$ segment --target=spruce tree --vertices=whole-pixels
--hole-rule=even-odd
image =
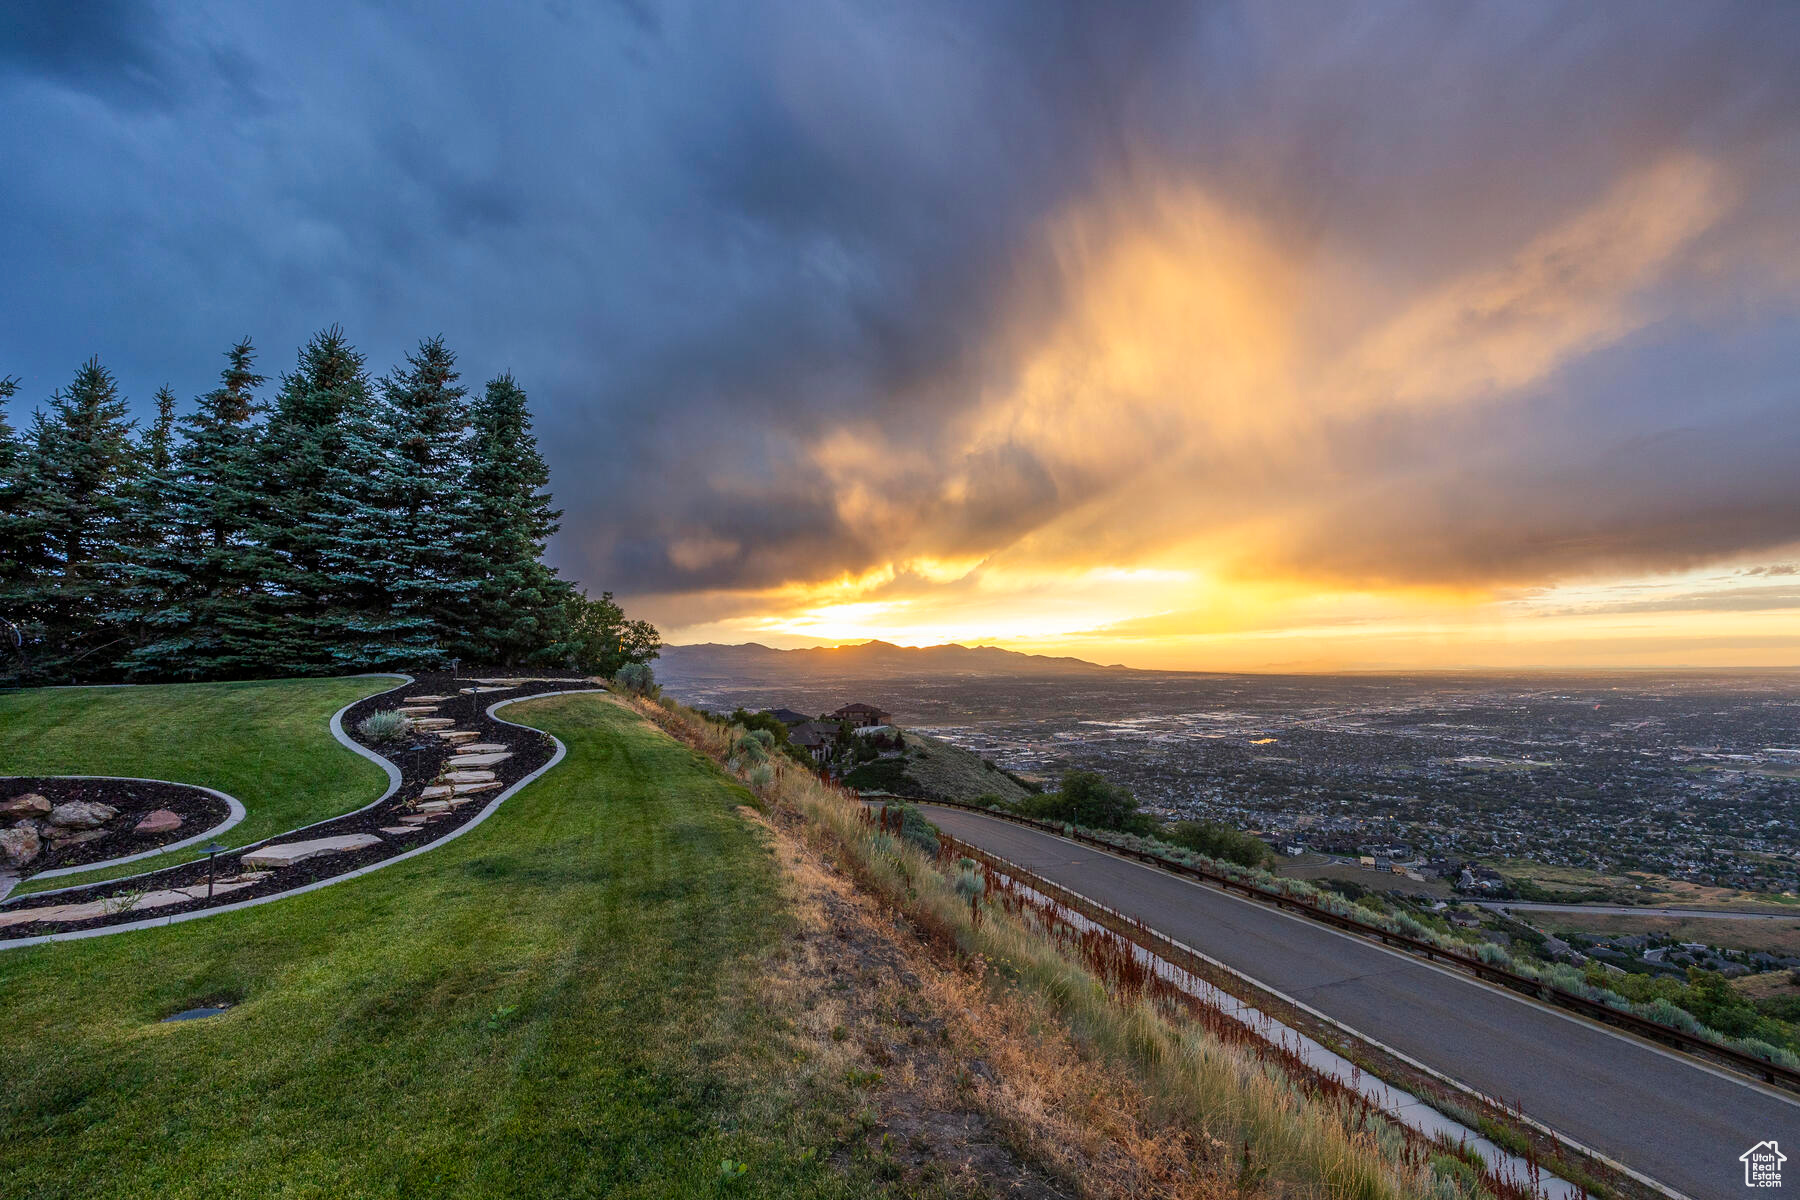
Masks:
[[[126,405],[110,372],[95,357],[81,367],[70,386],[53,394],[47,412],[38,412],[33,425],[29,490],[25,502],[49,561],[25,589],[24,608],[35,671],[47,680],[106,678],[123,652],[122,635],[106,615],[116,596],[129,481],[137,462]]]
[[[417,352],[381,381],[395,454],[394,485],[389,498],[401,532],[393,554],[398,568],[391,589],[398,613],[425,622],[438,660],[447,656],[474,583],[463,575],[463,525],[468,509],[469,436],[470,411],[453,354],[439,336],[422,342]]]
[[[28,448],[7,420],[5,405],[17,392],[17,378],[0,376],[0,623],[0,634],[5,638],[0,647],[0,681],[15,682],[26,659],[11,646],[12,632],[22,630],[30,583],[45,564],[42,536],[25,505],[31,489],[29,477],[30,458]]]
[[[564,603],[570,589],[541,559],[548,539],[557,529],[560,516],[545,492],[549,473],[532,434],[525,393],[508,373],[490,381],[473,406],[463,573],[473,583],[460,637],[461,656],[471,661],[499,666],[559,664],[570,656]]]
[[[335,325],[314,336],[300,351],[295,369],[284,375],[256,457],[260,470],[251,564],[264,583],[250,612],[262,668],[277,674],[307,674],[340,665],[336,648],[347,638],[359,637],[350,605],[364,597],[345,595],[346,577],[360,573],[359,563],[344,563],[344,510],[360,497],[359,486],[344,476],[346,455],[367,453],[351,423],[365,418],[374,400],[363,359]]]
[[[146,560],[161,586],[163,605],[147,622],[154,635],[132,654],[130,672],[143,678],[192,679],[242,676],[253,672],[262,660],[260,590],[250,538],[256,512],[257,430],[253,419],[263,409],[254,393],[266,380],[254,371],[255,349],[246,337],[228,349],[219,386],[199,399],[196,412],[184,420],[181,442],[174,450],[167,491],[166,535]]]
[[[329,470],[324,492],[329,505],[329,526],[321,564],[332,591],[328,617],[332,634],[325,647],[335,668],[353,670],[420,666],[441,655],[431,617],[402,602],[401,592],[413,550],[413,534],[405,522],[401,499],[406,472],[396,435],[398,422],[392,404],[371,400],[367,405],[347,407],[340,419],[338,432],[342,448]]]
[[[172,534],[168,521],[171,511],[176,397],[166,385],[156,392],[157,418],[137,443],[133,472],[124,490],[125,510],[120,525],[117,593],[110,598],[108,617],[130,640],[124,664],[129,671],[134,653],[153,640],[166,610],[175,602],[183,574],[167,567]]]

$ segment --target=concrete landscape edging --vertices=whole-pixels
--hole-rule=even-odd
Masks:
[[[0,951],[49,943],[83,939],[171,925],[253,907],[296,896],[354,879],[441,847],[484,822],[506,800],[557,765],[566,754],[566,747],[555,735],[544,734],[550,737],[555,750],[547,762],[498,794],[476,816],[436,840],[344,874],[317,881],[292,889],[231,904],[95,929],[63,932],[0,942]],[[500,700],[485,710],[490,719],[543,734],[532,726],[499,718],[494,711],[509,704],[561,695],[603,693],[608,689],[597,687],[562,690]],[[385,764],[385,760],[359,747],[359,751]],[[341,727],[333,717],[334,733],[341,733]],[[392,787],[383,799],[392,794]]]

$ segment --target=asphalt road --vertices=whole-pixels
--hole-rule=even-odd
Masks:
[[[1539,1121],[1680,1193],[1696,1198],[1748,1195],[1738,1156],[1765,1138],[1800,1147],[1800,1103],[1641,1042],[1324,926],[1038,831],[960,810],[921,805],[939,828],[1133,917],[1374,1039],[1529,1114]]]

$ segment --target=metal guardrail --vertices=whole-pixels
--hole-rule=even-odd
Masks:
[[[1775,1085],[1800,1093],[1800,1072],[1630,1012],[1624,1012],[1556,986],[1406,934],[1393,932],[1331,911],[1309,901],[1264,888],[1216,871],[1175,862],[1159,855],[1122,846],[1077,831],[1066,834],[1061,824],[959,801],[919,797],[892,796],[893,800],[907,803],[937,805],[1002,820],[1092,846],[1182,876],[1191,877],[1361,937],[1374,939],[1469,973],[1479,978],[1694,1055],[1721,1062]]]

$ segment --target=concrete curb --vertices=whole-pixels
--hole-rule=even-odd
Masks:
[[[362,876],[439,848],[481,824],[497,810],[503,802],[557,765],[566,753],[565,745],[550,734],[555,750],[547,762],[500,793],[473,818],[439,839],[352,871],[285,891],[217,907],[101,928],[43,935],[0,943],[0,951],[54,942],[71,941],[164,926],[250,908],[314,891]],[[498,718],[494,711],[509,704],[561,695],[606,692],[605,688],[596,687],[542,693],[498,701],[485,710],[488,716],[502,723],[538,732],[534,727]]]

